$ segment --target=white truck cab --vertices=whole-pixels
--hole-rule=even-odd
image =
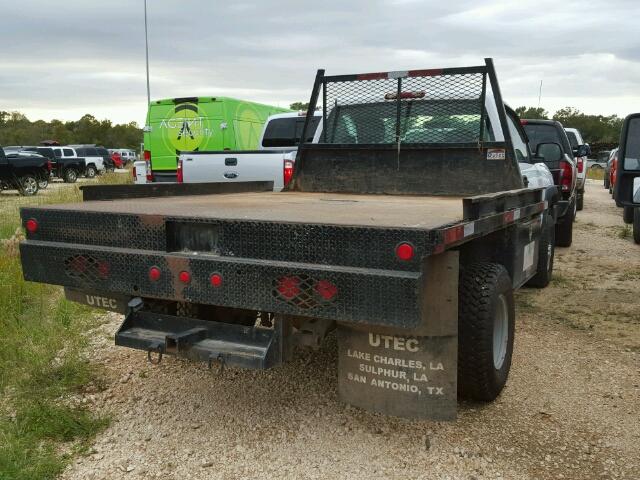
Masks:
[[[293,112],[272,115],[267,119],[260,138],[257,150],[241,151],[219,151],[185,152],[180,155],[178,164],[177,177],[178,183],[200,183],[262,181],[273,181],[273,191],[281,191],[292,178],[297,149],[306,119],[306,113]],[[311,120],[311,135],[315,132],[320,122],[321,112],[316,112]],[[307,140],[311,141],[312,135]]]
[[[577,172],[577,210],[583,210],[584,196],[587,168],[588,156],[591,153],[589,145],[584,141],[579,130],[575,128],[564,128],[572,148],[574,156],[576,160]],[[585,153],[585,155],[579,155],[579,153]]]

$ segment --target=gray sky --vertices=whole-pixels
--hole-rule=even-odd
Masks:
[[[188,96],[230,96],[284,106],[296,100],[308,101],[316,68],[326,68],[328,74],[448,67],[481,64],[487,55],[494,58],[505,100],[514,107],[524,104],[537,106],[539,82],[543,79],[542,106],[551,111],[571,105],[589,113],[625,115],[640,110],[640,2],[636,0],[531,0],[510,1],[331,0],[313,1],[266,0],[258,2],[203,0],[148,0],[151,84],[152,99]],[[143,125],[146,109],[143,13],[143,0],[79,1],[22,0],[2,3],[2,27],[0,37],[0,110],[18,110],[33,118],[75,120],[85,113],[119,122],[136,121]]]

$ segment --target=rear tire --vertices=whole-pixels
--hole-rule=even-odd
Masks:
[[[93,178],[96,176],[97,172],[97,171],[95,167],[96,166],[91,165],[87,166],[85,172],[85,176],[88,178]]]
[[[545,215],[544,229],[541,235],[538,254],[537,273],[526,284],[527,287],[542,288],[547,287],[552,278],[555,249],[555,227],[552,215]]]
[[[33,175],[29,174],[23,176],[19,178],[20,188],[20,193],[25,196],[32,196],[38,193],[38,179]]]
[[[584,204],[584,189],[583,191],[579,191],[577,195],[576,208],[577,211],[579,211],[583,210]]]
[[[605,171],[604,181],[603,182],[605,190],[610,188],[610,181],[608,176]]]
[[[572,243],[573,222],[575,217],[576,208],[575,204],[570,206],[570,210],[565,213],[564,217],[561,218],[555,226],[555,242],[558,247],[570,247]]]
[[[63,179],[65,183],[75,183],[77,180],[78,174],[76,170],[72,168],[67,168],[69,169],[66,169],[63,175]]]
[[[640,244],[640,207],[634,207],[633,230],[633,235],[634,241],[636,244]]]
[[[623,219],[624,223],[628,224],[632,224],[634,221],[634,207],[626,206],[624,207],[623,208]]]
[[[515,312],[511,280],[506,270],[502,265],[494,263],[477,263],[465,268],[461,274],[459,289],[459,310],[458,392],[460,397],[470,399],[484,401],[492,401],[500,394],[506,383],[510,369],[514,340]]]

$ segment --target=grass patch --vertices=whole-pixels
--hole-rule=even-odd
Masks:
[[[572,280],[565,276],[558,273],[554,272],[552,277],[551,282],[554,286],[564,287],[568,287],[572,285],[573,284]]]
[[[597,180],[604,180],[604,177],[605,173],[603,168],[589,168],[587,171],[587,178]]]
[[[82,201],[82,194],[79,186],[87,186],[99,184],[129,184],[133,182],[132,176],[128,174],[116,173],[106,173],[97,177],[95,181],[70,184],[65,184],[58,182],[53,183],[49,188],[40,191],[34,196],[27,197],[18,195],[17,192],[11,191],[0,194],[0,239],[5,239],[11,237],[20,226],[19,208],[24,207],[33,207],[53,204],[78,202]]]
[[[83,406],[77,406],[72,397],[89,384],[99,384],[99,372],[81,355],[88,342],[86,332],[98,324],[90,308],[64,300],[60,287],[24,281],[17,246],[22,235],[14,235],[20,227],[19,207],[77,201],[82,199],[77,184],[56,189],[33,197],[14,197],[4,194],[0,200],[0,238],[4,238],[0,245],[0,329],[2,340],[0,351],[0,480],[54,479],[61,473],[74,454],[86,449],[95,434],[107,425],[108,420],[94,415]],[[111,173],[100,178],[100,183],[118,182]]]
[[[630,226],[629,225],[625,225],[622,227],[618,227],[618,237],[622,239],[626,239],[631,237],[632,231]]]

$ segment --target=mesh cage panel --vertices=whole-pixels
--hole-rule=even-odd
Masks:
[[[378,144],[405,143],[477,143],[480,139],[484,108],[485,72],[473,72],[368,80],[355,79],[324,80],[325,123],[326,127],[321,142],[335,144]]]

